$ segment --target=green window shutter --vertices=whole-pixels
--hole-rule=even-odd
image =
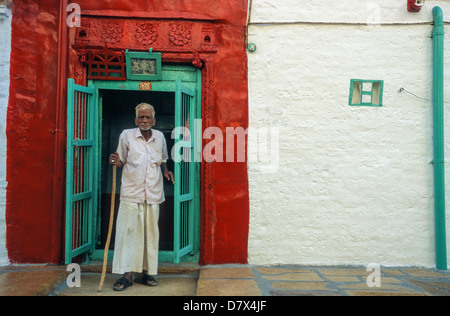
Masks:
[[[92,251],[94,247],[94,224],[97,208],[97,189],[98,183],[96,168],[98,158],[96,142],[98,126],[97,117],[98,115],[96,89],[82,86],[75,84],[73,79],[68,79],[67,119],[67,149],[66,182],[66,212],[65,253],[65,263],[69,264],[74,257]]]
[[[174,192],[174,262],[179,263],[181,257],[193,251],[194,235],[194,202],[195,174],[193,125],[195,116],[195,90],[189,89],[182,85],[180,81],[176,81],[175,102],[175,127],[183,128],[184,132],[180,134],[179,139],[175,139],[174,164],[175,177]]]

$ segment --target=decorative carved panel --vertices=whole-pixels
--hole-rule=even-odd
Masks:
[[[104,43],[111,44],[113,44],[120,43],[122,39],[124,36],[124,30],[121,24],[119,23],[111,23],[109,24],[103,25],[101,37],[102,37]]]
[[[105,18],[107,17],[82,16],[82,25],[75,32],[75,44],[79,46],[94,47],[103,47],[107,46],[114,49],[126,49],[140,51],[147,51],[150,47],[157,51],[177,51],[186,52],[187,49],[191,52],[205,50],[215,50],[215,27],[213,23],[197,22],[188,22],[181,20],[166,20],[136,19],[113,17]]]
[[[170,25],[169,40],[169,42],[173,45],[180,47],[182,47],[190,44],[192,40],[192,25],[179,23],[178,24],[174,24]]]
[[[154,23],[139,23],[136,27],[135,33],[136,43],[140,45],[149,46],[153,44],[158,38],[158,24]]]

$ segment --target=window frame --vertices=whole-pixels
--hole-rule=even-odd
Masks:
[[[384,80],[352,79],[350,83],[349,104],[351,106],[363,106],[382,107],[383,103],[383,96]],[[371,90],[365,90],[364,87],[365,84],[371,84]],[[364,101],[364,96],[370,96],[370,102]],[[378,102],[374,104],[374,100],[378,99]]]

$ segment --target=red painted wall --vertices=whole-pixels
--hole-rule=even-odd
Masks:
[[[7,115],[7,199],[6,203],[7,245],[10,260],[15,263],[58,262],[62,261],[64,232],[63,219],[65,189],[63,185],[65,174],[62,169],[64,153],[58,138],[65,134],[60,131],[58,125],[57,95],[59,18],[59,0],[16,0],[13,5],[10,96]],[[247,65],[245,47],[245,29],[247,10],[247,0],[214,1],[204,0],[183,1],[179,0],[163,0],[131,2],[114,0],[104,1],[76,0],[82,10],[109,10],[113,12],[118,10],[131,17],[153,11],[159,18],[170,17],[191,18],[202,15],[215,20],[216,25],[215,44],[217,51],[214,60],[214,109],[209,126],[218,126],[224,130],[228,126],[241,126],[246,129],[248,125]],[[247,169],[246,163],[213,163],[210,170],[212,182],[210,187],[202,197],[209,209],[202,207],[201,264],[246,263],[249,213]]]
[[[56,78],[58,8],[57,1],[14,1],[13,7],[10,80],[10,95],[7,113],[7,187],[6,202],[7,248],[11,262],[21,263],[50,261],[52,233],[52,203],[54,136],[50,132],[54,127],[55,116]]]

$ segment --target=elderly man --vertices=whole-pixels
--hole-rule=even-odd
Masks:
[[[164,201],[163,182],[163,176],[174,184],[174,174],[167,169],[166,162],[168,157],[166,142],[163,134],[159,131],[152,129],[155,124],[155,109],[147,103],[141,103],[136,108],[136,114],[135,123],[137,128],[124,130],[120,136],[117,151],[110,155],[109,163],[123,169],[120,196],[120,203],[116,227],[115,247],[112,273],[123,274],[122,278],[118,279],[114,285],[114,290],[124,290],[133,284],[133,272],[143,272],[142,280],[145,285],[154,286],[158,284],[153,276],[157,274],[159,234],[158,222],[159,216],[159,205]]]

